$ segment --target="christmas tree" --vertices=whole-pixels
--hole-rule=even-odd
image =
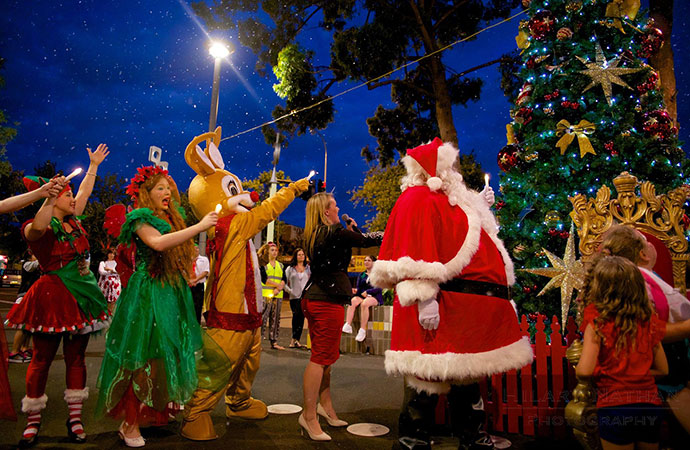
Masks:
[[[688,162],[677,138],[677,131],[664,106],[657,73],[645,62],[661,45],[661,33],[639,10],[639,0],[522,0],[529,17],[521,22],[517,42],[522,51],[518,74],[520,89],[515,91],[511,113],[512,121],[507,127],[508,144],[498,153],[502,197],[496,205],[504,239],[517,269],[550,267],[551,263],[544,249],[559,257],[563,257],[569,233],[571,204],[567,198],[581,193],[592,197],[604,183],[615,192],[612,179],[624,171],[655,184],[660,194],[687,182]],[[522,312],[539,312],[560,317],[561,305],[560,290],[554,289],[537,296],[549,279],[518,270],[514,296]]]

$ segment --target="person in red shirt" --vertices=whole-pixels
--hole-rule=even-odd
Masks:
[[[580,377],[593,377],[597,388],[597,402],[600,440],[604,449],[658,449],[662,409],[661,401],[654,377],[668,374],[668,364],[661,344],[665,331],[665,323],[657,316],[648,297],[644,278],[634,263],[624,257],[612,256],[606,250],[594,256],[590,263],[582,293],[584,309],[581,328],[584,333],[582,354],[575,373]]]

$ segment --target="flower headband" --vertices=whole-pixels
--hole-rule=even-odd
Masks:
[[[139,196],[139,192],[141,185],[145,183],[147,179],[151,177],[156,175],[161,174],[167,177],[169,172],[167,170],[157,166],[144,166],[137,169],[137,174],[132,178],[130,183],[125,192],[133,199],[135,199]]]

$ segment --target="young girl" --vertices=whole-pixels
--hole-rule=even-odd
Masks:
[[[654,312],[648,297],[644,279],[637,266],[626,258],[599,253],[593,256],[582,293],[584,301],[583,321],[581,327],[584,332],[582,355],[575,371],[579,377],[594,377],[598,394],[597,402],[600,439],[604,449],[639,449],[650,450],[658,448],[661,414],[661,402],[654,378],[668,373],[668,366],[661,343],[665,330],[665,325]]]
[[[108,303],[108,312],[112,315],[115,308],[115,304],[121,292],[121,286],[120,277],[117,271],[116,251],[111,248],[106,251],[106,260],[100,262],[98,270],[99,274],[99,287],[102,291]]]
[[[180,200],[176,185],[166,170],[156,167],[142,167],[133,179],[126,192],[135,199],[135,209],[128,214],[119,238],[122,244],[134,240],[136,247],[136,269],[119,299],[112,325],[108,333],[105,352],[98,381],[100,392],[96,410],[100,416],[104,411],[112,416],[123,420],[118,433],[128,447],[140,447],[145,444],[138,427],[143,424],[168,424],[169,413],[177,411],[174,405],[182,405],[190,398],[197,384],[195,354],[202,346],[200,328],[195,316],[190,290],[186,281],[190,276],[193,247],[191,238],[214,225],[218,219],[215,212],[209,213],[198,223],[187,228],[178,209]]]
[[[358,305],[360,308],[360,327],[355,340],[361,342],[365,340],[370,307],[383,304],[382,289],[372,287],[369,281],[369,276],[375,260],[374,256],[367,255],[364,260],[365,271],[361,273],[357,280],[356,288],[354,290],[355,294],[350,301],[350,305],[347,306],[346,321],[343,326],[342,331],[349,334],[353,332],[351,324]]]
[[[10,326],[33,333],[34,351],[26,376],[26,395],[22,400],[22,411],[28,414],[27,423],[18,446],[25,448],[36,444],[41,423],[41,412],[47,405],[45,391],[49,370],[61,342],[66,366],[66,389],[64,395],[68,408],[67,433],[71,441],[81,443],[87,440],[81,418],[83,401],[87,399],[85,352],[90,333],[107,327],[110,317],[107,312],[107,305],[93,274],[88,268],[89,244],[85,231],[77,217],[83,214],[94,184],[98,167],[109,153],[105,144],[100,144],[94,152],[87,148],[90,164],[75,197],[68,184],[56,197],[49,196],[32,220],[26,222],[22,227],[22,235],[37,258],[44,273],[27,292],[20,303],[13,306],[6,319]],[[26,188],[40,190],[39,185],[45,181],[40,178],[30,179],[25,177]]]
[[[285,348],[277,343],[279,333],[280,321],[280,314],[283,297],[283,292],[286,282],[286,277],[283,265],[277,261],[278,251],[277,244],[270,242],[261,247],[258,252],[258,256],[262,264],[260,269],[262,280],[262,294],[264,301],[264,309],[263,313],[261,335],[265,337],[265,331],[268,326],[268,335],[272,349],[284,350]]]

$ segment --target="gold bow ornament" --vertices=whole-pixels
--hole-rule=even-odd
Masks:
[[[595,125],[588,121],[583,119],[576,125],[572,125],[566,120],[564,119],[558,122],[556,131],[557,135],[561,137],[556,145],[560,150],[562,156],[575,137],[577,137],[580,151],[580,157],[582,158],[588,153],[596,155],[592,145],[587,136],[593,133],[596,129]]]
[[[612,0],[607,6],[605,14],[606,18],[613,18],[613,26],[621,31],[621,33],[626,34],[623,28],[621,19],[625,19],[634,20],[640,8],[640,0]]]

